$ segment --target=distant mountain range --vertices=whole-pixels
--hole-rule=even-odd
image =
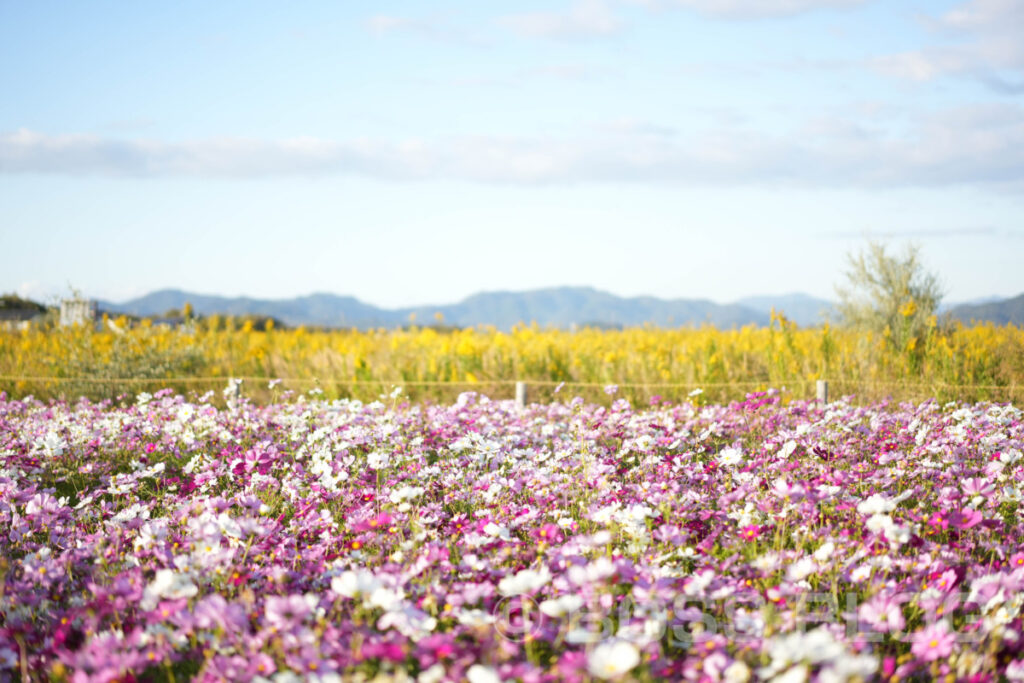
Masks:
[[[1008,299],[966,304],[953,307],[946,313],[951,317],[965,323],[978,322],[991,322],[998,325],[1013,324],[1024,327],[1024,293],[1015,297]]]
[[[793,293],[784,295],[764,296],[757,296],[740,299],[737,304],[768,315],[773,309],[784,314],[786,318],[802,326],[811,326],[821,324],[827,320],[835,318],[837,314],[833,302],[818,298],[802,293]]]
[[[726,328],[750,324],[767,325],[772,307],[801,326],[816,325],[835,315],[833,303],[801,293],[746,298],[730,304],[720,304],[704,299],[662,299],[654,297],[621,297],[589,287],[560,287],[520,292],[487,292],[476,294],[454,304],[393,309],[380,308],[351,297],[322,293],[281,300],[213,296],[173,289],[162,290],[122,303],[98,301],[100,310],[142,316],[157,316],[173,309],[181,310],[187,301],[197,314],[250,315],[270,316],[288,325],[367,328],[380,327],[391,328],[409,324],[412,319],[422,325],[435,324],[440,314],[444,324],[461,327],[488,325],[508,329],[520,322],[567,328],[574,325],[621,327],[648,324],[672,326],[709,324]],[[945,314],[960,320],[990,320],[1002,324],[1009,322],[1024,324],[1024,295],[1004,301],[954,306]]]

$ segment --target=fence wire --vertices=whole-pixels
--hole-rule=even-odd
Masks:
[[[539,387],[556,386],[591,388],[601,388],[615,386],[622,389],[675,388],[732,388],[761,387],[771,384],[761,380],[721,382],[646,382],[638,383],[610,381],[606,382],[594,382],[522,379],[444,380],[405,380],[401,379],[357,380],[327,377],[301,377],[297,378],[241,376],[141,378],[135,377],[118,378],[77,376],[22,376],[0,375],[0,381],[13,382],[127,384],[225,383],[234,380],[253,383],[258,382],[301,383],[364,386],[384,385],[403,386],[513,386],[519,383]],[[829,378],[829,385],[872,387],[892,387],[922,389],[950,389],[1016,391],[1015,385],[977,384],[958,384],[896,381],[890,380],[867,380],[852,378]],[[812,385],[821,378],[787,380],[783,385]]]
[[[377,398],[397,387],[405,388],[404,397],[414,401],[441,402],[453,399],[459,392],[473,390],[499,398],[515,396],[519,403],[519,384],[527,391],[523,401],[547,403],[571,394],[600,402],[621,396],[639,402],[659,400],[673,402],[692,400],[703,402],[726,402],[740,399],[751,392],[775,388],[791,399],[815,399],[817,378],[792,379],[782,382],[759,380],[719,382],[605,382],[539,379],[419,380],[387,379],[359,379],[324,377],[207,376],[163,377],[111,377],[0,375],[0,389],[11,395],[66,399],[83,396],[92,399],[121,399],[132,393],[167,388],[179,392],[226,387],[231,380],[241,380],[243,385],[234,392],[261,403],[275,400],[281,391],[311,390],[320,389],[326,398]],[[930,399],[967,402],[988,401],[1019,403],[1024,397],[1024,385],[958,384],[865,379],[840,377],[828,379],[828,395],[833,399],[844,397],[861,404],[879,400],[918,401]],[[612,384],[619,388],[614,397],[605,396],[604,389]],[[698,388],[702,394],[700,399],[693,399]]]

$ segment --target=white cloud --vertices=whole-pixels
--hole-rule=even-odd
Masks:
[[[915,240],[927,239],[962,238],[1005,237],[1021,237],[1020,232],[1000,230],[990,226],[972,227],[930,228],[914,230],[910,229],[884,230],[868,229],[858,232],[846,231],[827,233],[822,236],[827,238],[848,239],[853,238]]]
[[[951,38],[956,42],[881,57],[871,62],[875,68],[886,74],[918,81],[926,81],[949,75],[971,76],[998,91],[1013,94],[1024,92],[1024,18],[1024,3],[1019,0],[970,0],[957,6],[940,17],[929,19],[927,24],[941,34]]]
[[[649,136],[668,138],[676,136],[679,131],[675,128],[632,118],[620,118],[597,126],[598,131],[622,135]]]
[[[367,20],[367,26],[374,32],[383,33],[398,29],[415,27],[422,23],[408,17],[402,17],[390,15],[374,15]]]
[[[941,23],[951,28],[971,30],[1009,29],[1018,30],[1024,27],[1024,4],[1017,0],[970,0],[947,12],[941,19]]]
[[[775,185],[827,187],[873,187],[975,185],[1020,191],[1024,188],[1024,106],[992,105],[955,108],[900,123],[910,131],[898,135],[878,124],[838,116],[811,121],[787,134],[775,135],[734,128],[712,129],[696,135],[663,135],[666,129],[631,121],[611,123],[600,135],[586,132],[571,138],[468,136],[436,140],[387,141],[364,139],[341,141],[306,138],[277,141],[218,139],[165,143],[152,140],[116,140],[80,135],[47,135],[24,130],[0,135],[0,174],[48,174],[135,177],[195,176],[233,178],[345,174],[392,180],[452,179],[485,183],[542,184],[593,182],[679,183],[689,185]]]
[[[820,9],[834,9],[852,7],[863,4],[869,0],[638,0],[643,4],[654,7],[674,6],[688,8],[709,16],[727,19],[756,19],[774,17],[790,16]]]
[[[566,63],[568,64],[551,64],[517,70],[503,75],[485,75],[465,76],[453,79],[450,83],[457,86],[476,87],[484,86],[517,87],[545,80],[578,82],[595,80],[607,77],[615,73],[615,70],[604,66],[595,65]]]
[[[50,303],[57,298],[56,292],[60,289],[53,287],[36,280],[22,282],[16,289],[16,294],[21,298],[43,303]]]
[[[523,36],[562,39],[571,39],[610,35],[619,32],[623,27],[623,23],[611,10],[603,0],[579,0],[565,12],[538,12],[510,15],[501,18],[498,22],[517,33]]]
[[[370,16],[365,23],[369,31],[378,35],[382,35],[402,31],[411,32],[430,39],[445,42],[472,45],[481,45],[487,42],[484,38],[461,28],[455,25],[444,16],[413,17],[381,14]]]

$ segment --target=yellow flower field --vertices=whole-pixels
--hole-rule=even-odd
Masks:
[[[862,399],[909,398],[1020,400],[1024,375],[1024,331],[1014,326],[932,327],[924,339],[912,338],[899,349],[889,337],[829,328],[801,329],[777,315],[770,326],[723,330],[707,327],[671,329],[647,328],[566,331],[520,326],[508,333],[490,329],[441,330],[415,327],[394,331],[257,330],[214,318],[180,330],[143,325],[120,332],[107,324],[102,331],[40,328],[0,332],[0,389],[12,395],[109,397],[170,386],[180,390],[221,390],[229,377],[244,377],[243,393],[261,400],[287,390],[304,391],[319,388],[328,397],[354,396],[368,401],[401,385],[410,398],[448,400],[461,391],[478,390],[495,397],[511,397],[515,380],[530,382],[530,399],[547,399],[564,382],[563,394],[603,397],[602,386],[619,384],[621,396],[644,402],[655,396],[677,401],[699,387],[701,400],[728,399],[769,387],[782,388],[790,398],[813,396],[815,379],[829,379],[831,395],[853,394]],[[272,390],[267,386],[270,379],[284,380]]]

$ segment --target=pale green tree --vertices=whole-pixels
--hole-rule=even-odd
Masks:
[[[935,317],[943,292],[938,277],[925,269],[920,257],[919,245],[908,244],[901,255],[890,253],[885,244],[871,240],[863,250],[848,256],[848,269],[845,274],[845,282],[835,288],[839,299],[838,310],[841,323],[849,327],[883,333],[897,349],[913,348],[937,322]]]

